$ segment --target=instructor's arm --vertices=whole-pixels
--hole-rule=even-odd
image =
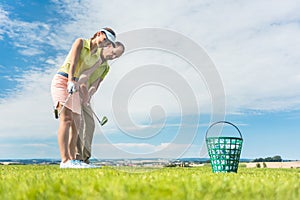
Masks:
[[[90,87],[88,91],[86,84],[80,84],[80,96],[82,100],[82,104],[84,105],[88,105],[90,102],[90,100],[92,96],[97,90],[101,81],[101,78],[98,78]]]
[[[90,87],[88,93],[90,98],[95,94],[98,89],[100,84],[102,81],[101,77],[100,79],[99,77]]]

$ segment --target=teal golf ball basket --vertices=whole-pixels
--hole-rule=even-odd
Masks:
[[[207,148],[210,159],[212,170],[214,173],[221,172],[237,172],[238,168],[243,141],[242,135],[238,127],[231,123],[226,121],[220,121],[214,123],[210,125],[206,133],[206,140]],[[240,137],[209,137],[209,132],[213,126],[217,125],[218,124],[228,124],[232,126],[236,129],[239,134]]]

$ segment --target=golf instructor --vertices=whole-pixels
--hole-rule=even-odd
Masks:
[[[87,164],[90,164],[91,150],[92,142],[95,128],[95,124],[92,107],[90,102],[92,97],[98,89],[101,83],[104,79],[109,71],[110,67],[105,60],[91,75],[87,74],[85,75],[89,78],[86,84],[80,84],[80,91],[81,91],[80,95],[82,99],[81,112],[81,123],[79,131],[79,136],[77,142],[77,148],[76,159],[82,161]],[[112,60],[120,57],[124,53],[125,49],[124,45],[120,42],[116,42],[111,54],[112,56],[106,60]],[[103,48],[103,52],[111,49]],[[82,73],[85,74],[85,72]]]

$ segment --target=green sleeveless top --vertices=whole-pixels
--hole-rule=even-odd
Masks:
[[[80,53],[80,56],[78,60],[78,65],[77,63],[76,68],[74,73],[74,77],[78,78],[80,76],[82,72],[90,68],[99,60],[102,49],[98,48],[97,52],[92,55],[91,56],[90,41],[92,40],[88,39],[83,39],[83,47]],[[59,72],[62,72],[69,73],[70,63],[70,58],[71,50],[70,50],[63,64],[59,69]]]

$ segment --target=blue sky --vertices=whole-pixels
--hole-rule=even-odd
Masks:
[[[205,132],[215,115],[222,117],[222,113],[212,111],[215,93],[204,72],[198,75],[188,59],[178,53],[189,56],[198,55],[203,64],[208,63],[217,73],[216,78],[222,82],[222,90],[226,104],[224,119],[237,124],[243,134],[244,142],[242,157],[253,158],[280,155],[286,159],[300,159],[299,141],[300,95],[300,70],[299,66],[300,46],[300,6],[297,0],[279,1],[253,1],[249,2],[228,0],[222,1],[166,1],[154,4],[149,1],[124,1],[116,0],[106,3],[95,0],[70,1],[66,0],[38,1],[11,1],[5,0],[0,2],[0,111],[0,158],[60,158],[57,143],[57,123],[52,114],[52,105],[50,91],[51,80],[76,37],[90,38],[100,27],[111,26],[117,33],[119,39],[125,43],[128,51],[119,59],[111,63],[111,71],[101,86],[93,101],[93,106],[99,115],[108,115],[109,123],[105,126],[96,128],[93,157],[100,158],[149,157],[208,157],[204,145]],[[169,36],[159,35],[152,38],[154,44],[163,43],[165,48],[133,49],[139,39],[128,37],[137,31],[146,28],[155,28],[171,32]],[[155,69],[154,65],[158,65],[168,73],[150,77],[151,82],[142,82],[150,76],[142,73],[137,77],[130,77],[145,65],[152,65],[147,69]],[[122,94],[132,78],[141,83],[131,90],[126,100]],[[160,42],[163,37],[175,38],[179,33],[180,39],[174,43]],[[196,49],[180,44],[186,38],[198,45]],[[125,124],[129,121],[121,117],[125,112],[134,123]],[[114,106],[126,103],[126,107]],[[173,53],[166,51],[172,47]],[[177,84],[181,77],[184,81]],[[191,99],[188,103],[184,98]],[[147,35],[155,34],[150,31]]]

